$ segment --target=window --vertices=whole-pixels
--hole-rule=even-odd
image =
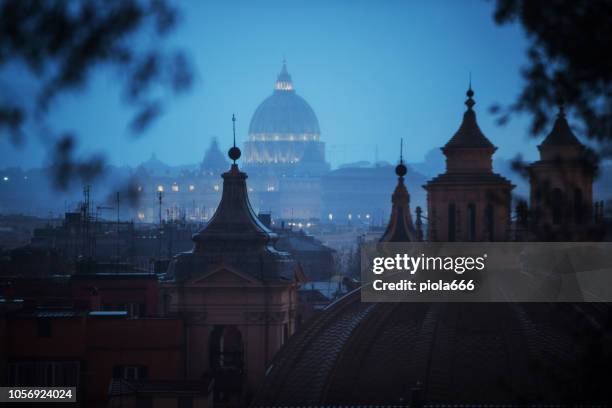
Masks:
[[[243,347],[242,336],[239,330],[234,326],[224,326],[220,325],[215,327],[211,334],[210,349],[210,354],[211,368],[216,369],[236,369],[241,370],[244,364],[243,359]]]
[[[493,204],[489,203],[486,208],[486,217],[488,240],[490,241],[494,241],[495,233],[495,222],[494,224],[495,217],[494,208]]]
[[[468,212],[467,210],[468,218],[468,241],[475,241],[476,239],[476,207],[474,203],[470,203],[468,206]]]
[[[63,361],[59,362],[49,361],[39,361],[37,362],[18,362],[9,364],[9,376],[8,381],[10,386],[34,386],[63,387],[77,386],[80,372],[80,363],[77,361]]]
[[[579,188],[574,189],[574,216],[576,224],[582,224],[584,217],[584,210],[582,190]]]
[[[127,303],[124,308],[127,312],[129,317],[133,318],[137,318],[143,316],[145,313],[145,305],[141,303]]]
[[[131,380],[146,379],[147,377],[147,367],[140,365],[127,365],[123,366],[115,366],[113,369],[113,379],[119,379]]]
[[[179,192],[179,186],[177,184],[173,184],[171,188],[173,192]]]
[[[453,243],[456,239],[456,207],[454,203],[449,203],[448,208],[448,241]]]

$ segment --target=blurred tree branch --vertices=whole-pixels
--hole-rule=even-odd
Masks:
[[[526,83],[514,104],[505,107],[495,106],[491,110],[498,115],[500,125],[509,120],[513,114],[527,112],[531,117],[531,134],[538,135],[547,130],[556,112],[552,107],[562,100],[579,121],[582,133],[589,138],[601,142],[600,156],[609,156],[612,137],[612,55],[609,51],[612,47],[612,25],[609,18],[612,14],[612,0],[577,1],[573,0],[496,0],[494,17],[497,24],[506,24],[517,21],[524,27],[530,43],[528,51],[528,64],[522,71]]]
[[[135,112],[130,124],[131,131],[135,134],[142,133],[163,110],[161,91],[166,90],[178,94],[190,88],[192,81],[191,69],[184,54],[176,50],[164,52],[159,45],[161,40],[177,24],[177,11],[164,0],[89,0],[75,1],[53,0],[1,0],[0,5],[0,68],[18,62],[28,68],[36,79],[37,92],[32,106],[23,106],[12,100],[3,100],[0,104],[0,133],[10,136],[12,143],[19,144],[25,137],[24,128],[27,122],[42,123],[49,111],[49,107],[63,93],[84,88],[93,71],[100,67],[117,67],[117,77],[125,99]],[[101,155],[80,161],[75,158],[74,148],[78,137],[69,133],[58,138],[52,152],[55,185],[64,188],[76,177],[86,181],[99,173],[103,167]],[[137,35],[147,36],[153,45],[148,48],[134,45]]]

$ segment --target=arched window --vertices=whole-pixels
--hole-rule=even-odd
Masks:
[[[221,325],[217,325],[213,330],[210,337],[210,365],[213,370],[218,369],[242,369],[244,364],[243,359],[243,347],[242,336],[240,332],[236,327],[231,325],[225,326]]]
[[[476,239],[476,206],[473,202],[468,205],[468,212],[467,210],[468,220],[468,241],[475,241]]]
[[[485,212],[487,231],[487,237],[488,241],[494,241],[495,233],[495,215],[494,206],[492,203],[488,203],[486,207],[486,214]]]
[[[559,188],[555,188],[552,192],[552,220],[554,225],[558,225],[562,223],[563,213],[563,193]]]
[[[449,203],[448,210],[448,242],[452,242],[456,240],[456,207],[454,203]]]
[[[576,224],[582,224],[584,219],[584,208],[582,191],[579,187],[574,190],[574,218]]]

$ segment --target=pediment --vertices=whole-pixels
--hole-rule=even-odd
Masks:
[[[242,286],[259,283],[258,281],[249,275],[238,271],[232,268],[225,266],[220,266],[201,275],[195,276],[190,279],[186,282],[186,286]]]

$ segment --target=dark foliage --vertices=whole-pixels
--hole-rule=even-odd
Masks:
[[[188,90],[192,81],[191,71],[185,56],[180,51],[162,49],[160,40],[177,24],[177,12],[163,0],[91,0],[73,1],[1,0],[0,5],[0,69],[12,64],[28,69],[36,79],[36,94],[31,106],[23,106],[12,100],[0,101],[0,134],[8,135],[16,145],[25,137],[25,125],[29,122],[39,125],[57,144],[51,148],[52,152],[55,185],[66,188],[72,179],[90,180],[103,169],[101,156],[85,160],[74,158],[75,135],[57,137],[43,124],[51,106],[62,93],[84,89],[94,70],[101,68],[114,68],[125,99],[135,112],[129,128],[136,134],[142,133],[163,110],[162,98],[166,89],[175,94]],[[141,42],[152,45],[142,47]],[[141,41],[136,45],[137,35]]]
[[[612,137],[612,55],[609,51],[612,47],[612,25],[609,20],[612,15],[612,0],[577,1],[573,0],[496,0],[494,18],[499,25],[517,21],[522,25],[529,39],[528,64],[523,70],[525,85],[515,103],[506,107],[493,107],[493,111],[499,114],[499,121],[503,124],[515,113],[528,113],[532,119],[531,132],[537,136],[545,131],[555,114],[554,106],[561,99],[581,123],[581,133],[604,144],[600,155],[609,155]]]

